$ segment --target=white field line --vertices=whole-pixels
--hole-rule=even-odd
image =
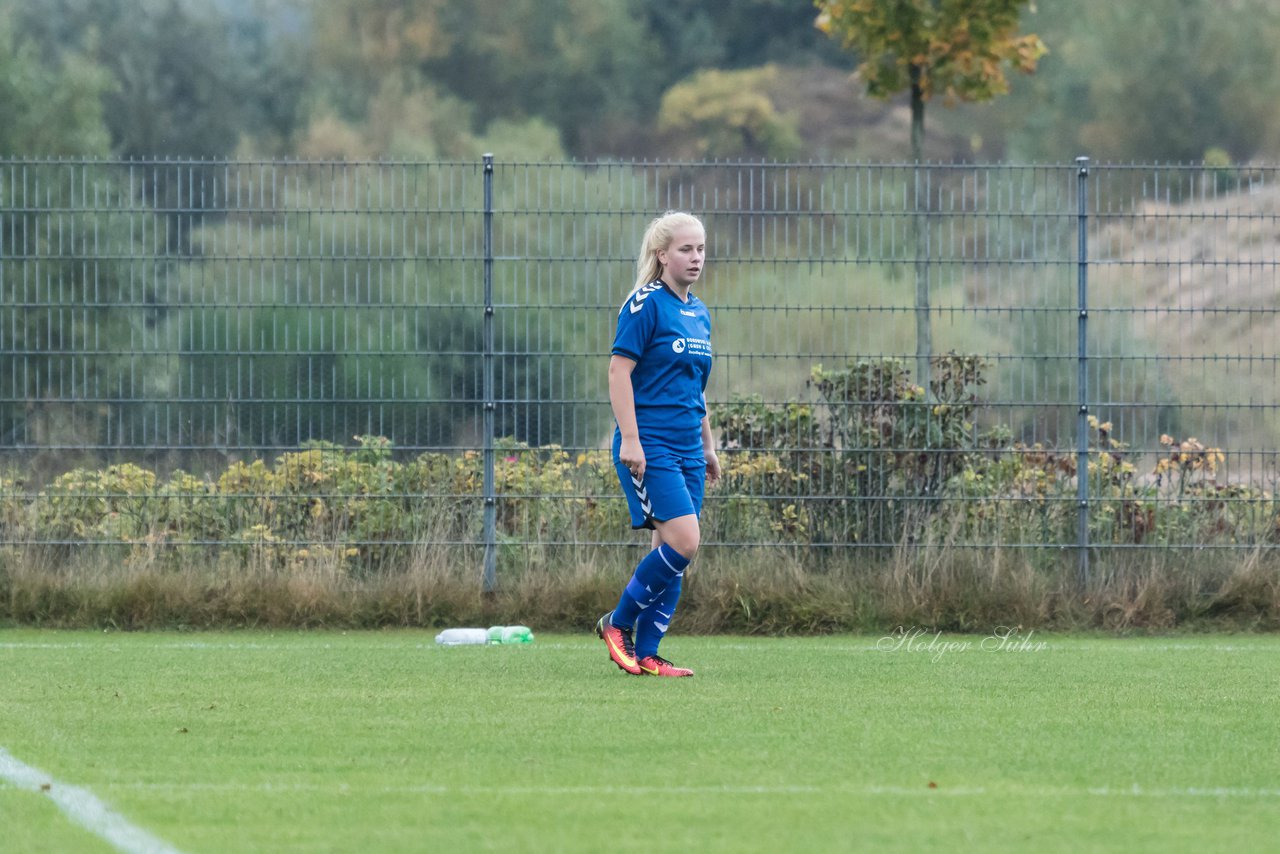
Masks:
[[[611,794],[664,795],[758,795],[777,796],[831,793],[856,796],[986,797],[998,794],[1004,797],[1028,796],[1038,798],[1058,797],[1165,798],[1263,799],[1280,798],[1280,788],[1190,786],[1186,787],[1144,787],[1136,784],[1125,787],[979,787],[875,785],[843,785],[821,786],[800,785],[648,786],[478,786],[420,785],[363,787],[340,783],[267,783],[249,784],[224,782],[220,783],[122,783],[118,788],[225,792],[234,793],[336,793],[340,794],[473,796],[568,795],[606,796]]]
[[[47,774],[20,761],[0,746],[0,780],[19,788],[48,796],[66,816],[126,854],[179,854],[178,849],[134,825],[114,811],[87,789],[69,785],[53,779]]]

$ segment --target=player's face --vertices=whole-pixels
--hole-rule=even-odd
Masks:
[[[705,260],[705,234],[702,228],[695,225],[689,225],[676,230],[667,248],[657,253],[658,260],[663,266],[662,277],[670,285],[687,288],[699,279]]]

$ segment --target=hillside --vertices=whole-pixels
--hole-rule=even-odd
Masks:
[[[1139,204],[1133,215],[1120,217],[1102,227],[1091,240],[1090,255],[1099,262],[1090,280],[1099,287],[1090,291],[1100,305],[1139,309],[1134,326],[1144,337],[1165,338],[1176,334],[1174,352],[1182,356],[1217,357],[1273,357],[1278,330],[1276,308],[1280,306],[1275,249],[1280,232],[1280,187],[1269,173],[1257,173],[1215,193],[1213,175],[1198,173],[1196,183],[1204,196],[1178,204],[1148,200]]]
[[[1090,233],[1090,295],[1092,352],[1120,357],[1096,372],[1109,386],[1106,399],[1133,406],[1135,422],[1129,441],[1153,447],[1159,434],[1195,435],[1207,443],[1235,450],[1274,448],[1278,425],[1277,345],[1280,334],[1280,287],[1275,250],[1280,232],[1280,188],[1272,171],[1225,175],[1197,171],[1161,175],[1161,180],[1173,179],[1186,201],[1142,200],[1128,213],[1113,214]]]

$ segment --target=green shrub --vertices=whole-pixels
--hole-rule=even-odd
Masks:
[[[54,541],[80,540],[130,542],[144,537],[154,531],[162,505],[155,491],[156,478],[153,473],[130,464],[120,464],[98,471],[75,469],[58,477],[37,498],[36,522],[38,535],[43,539]]]
[[[722,483],[708,495],[703,518],[704,539],[710,543],[778,546],[819,563],[849,544],[879,547],[880,556],[906,545],[927,543],[977,547],[1046,546],[1046,553],[1075,543],[1079,518],[1076,451],[1015,442],[1005,427],[979,433],[974,427],[986,366],[976,357],[947,354],[934,360],[930,393],[915,385],[905,364],[887,359],[856,362],[836,371],[816,366],[810,380],[813,402],[765,403],[760,396],[737,397],[710,412],[721,443]],[[483,454],[427,453],[401,461],[386,437],[363,435],[350,448],[314,441],[269,463],[261,459],[232,462],[214,479],[176,471],[166,480],[131,464],[68,471],[36,496],[24,492],[20,475],[0,477],[0,523],[5,547],[38,546],[60,561],[81,545],[106,548],[128,565],[182,566],[192,563],[357,577],[412,565],[425,550],[466,551],[484,543]],[[1098,547],[1209,545],[1269,546],[1280,542],[1280,512],[1273,494],[1255,484],[1218,482],[1226,453],[1193,439],[1162,438],[1163,453],[1149,470],[1107,423],[1091,417],[1087,457],[1089,542]],[[503,438],[494,450],[494,517],[503,568],[565,565],[578,549],[620,544],[627,514],[609,451],[568,452],[557,444],[538,447]]]

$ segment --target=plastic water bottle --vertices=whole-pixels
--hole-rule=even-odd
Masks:
[[[437,644],[447,646],[478,644],[489,644],[489,634],[484,628],[451,628],[442,631],[434,638]]]
[[[509,626],[493,626],[488,631],[489,643],[514,644],[525,644],[532,643],[534,639],[532,631],[528,627],[521,625],[513,625]]]
[[[532,643],[534,639],[533,632],[527,627],[520,624],[510,626],[493,626],[488,629],[476,628],[452,628],[441,631],[435,638],[437,644],[447,646],[481,644],[525,644]]]

